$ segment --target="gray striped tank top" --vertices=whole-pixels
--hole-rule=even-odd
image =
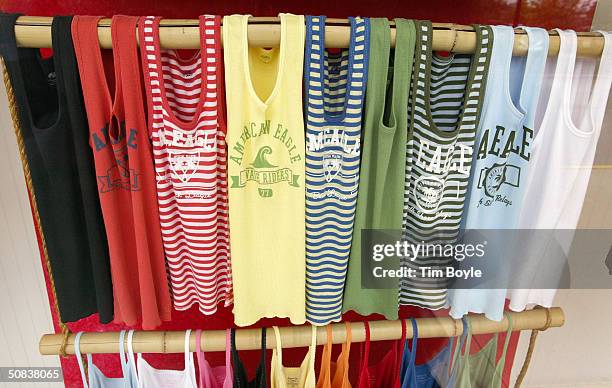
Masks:
[[[433,309],[445,307],[447,279],[442,276],[437,276],[427,269],[445,269],[454,259],[443,254],[439,248],[455,242],[459,232],[470,173],[475,136],[484,95],[493,36],[490,27],[474,25],[477,39],[474,55],[458,54],[442,57],[432,52],[432,24],[428,21],[420,21],[417,26],[417,44],[409,108],[410,131],[407,146],[407,155],[403,229],[405,239],[412,244],[428,244],[429,251],[423,250],[419,254],[402,260],[402,265],[413,269],[415,276],[403,278],[400,284],[400,304],[408,304]]]

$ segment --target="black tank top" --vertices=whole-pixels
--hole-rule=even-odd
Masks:
[[[256,372],[256,379],[249,381],[244,367],[240,359],[236,348],[235,339],[235,329],[231,329],[231,347],[233,366],[234,381],[233,388],[267,388],[266,349],[266,328],[261,328],[261,359]]]
[[[54,279],[61,319],[65,322],[75,321],[98,311],[101,323],[111,322],[113,315],[113,299],[108,250],[97,190],[91,150],[88,139],[88,129],[71,34],[71,17],[54,17],[52,27],[53,58],[43,59],[38,49],[16,48],[14,28],[18,14],[0,14],[0,52],[6,63],[18,108],[21,133],[29,166],[43,233]]]

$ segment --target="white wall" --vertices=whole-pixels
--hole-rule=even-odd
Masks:
[[[42,334],[53,332],[52,322],[39,253],[27,192],[16,141],[8,108],[4,84],[0,81],[0,252],[0,367],[33,367],[40,366],[55,367],[60,365],[58,357],[41,356],[38,352],[38,340]],[[32,384],[0,384],[0,386],[14,387],[19,386],[32,386]],[[40,384],[36,387],[62,386],[62,384]]]

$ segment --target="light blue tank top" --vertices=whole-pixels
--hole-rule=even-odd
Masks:
[[[524,181],[528,171],[534,131],[535,114],[548,51],[548,33],[540,28],[524,28],[528,35],[529,41],[528,55],[524,57],[511,57],[515,34],[511,26],[493,26],[493,47],[481,120],[477,132],[472,171],[462,228],[467,229],[492,230],[497,229],[515,229],[525,189]],[[506,290],[499,288],[477,288],[471,289],[453,289],[449,294],[452,316],[457,319],[469,312],[484,313],[487,318],[498,321],[503,318]],[[495,245],[489,244],[485,258],[490,262],[510,259],[508,245],[499,245],[499,234],[491,235]],[[483,284],[495,287],[495,282],[491,281]],[[489,272],[500,268],[487,268]],[[483,236],[491,232],[483,231]]]
[[[80,350],[80,341],[82,332],[77,333],[75,340],[75,353],[81,374],[84,388],[137,388],[138,384],[135,372],[136,368],[133,364],[133,359],[129,359],[124,348],[125,334],[125,330],[120,331],[120,337],[119,341],[120,345],[120,357],[123,377],[115,378],[106,377],[94,364],[91,354],[87,354],[88,376],[87,380]],[[128,342],[130,342],[134,331],[130,331],[128,335]]]
[[[306,319],[314,325],[324,325],[341,319],[342,298],[352,237],[359,178],[362,110],[366,83],[369,43],[369,19],[350,18],[351,33],[349,49],[334,53],[324,49],[325,16],[306,16],[307,33],[304,75],[306,127]]]

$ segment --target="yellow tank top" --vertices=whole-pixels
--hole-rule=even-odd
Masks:
[[[234,291],[234,307],[235,323],[240,326],[250,325],[264,317],[288,317],[294,325],[305,323],[305,249],[304,128],[302,108],[302,80],[305,33],[304,16],[280,14],[281,28],[281,40],[280,47],[270,49],[248,46],[247,33],[248,15],[224,16],[223,30],[227,109],[228,178],[231,260]]]
[[[282,361],[282,345],[278,326],[273,327],[275,334],[276,346],[273,350],[272,355],[270,379],[271,388],[315,388],[316,383],[315,372],[315,363],[317,340],[317,330],[316,326],[311,326],[311,343],[308,352],[299,367],[284,367]]]

